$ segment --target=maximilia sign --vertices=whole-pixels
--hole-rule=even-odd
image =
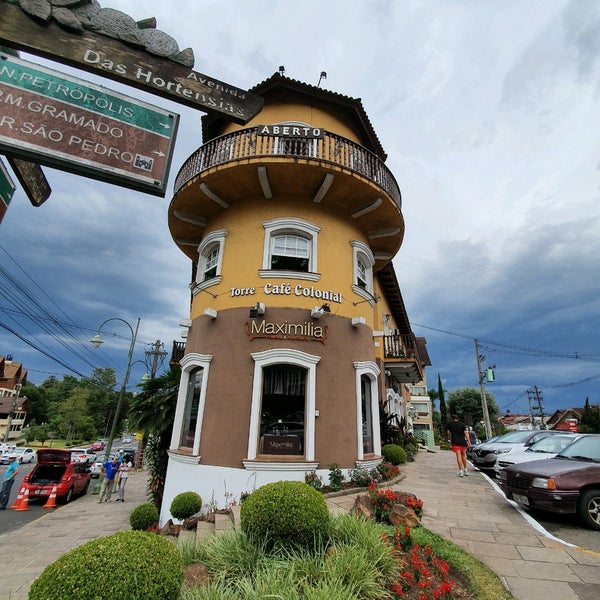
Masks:
[[[316,324],[314,321],[305,321],[301,323],[292,323],[287,321],[279,322],[271,322],[264,320],[259,320],[253,319],[246,323],[246,331],[249,337],[250,341],[257,338],[277,339],[299,341],[317,341],[325,344],[328,333],[328,327]]]

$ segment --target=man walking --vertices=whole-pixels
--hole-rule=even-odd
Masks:
[[[0,510],[5,510],[8,504],[12,487],[19,469],[19,464],[17,460],[17,456],[12,454],[8,456],[9,461],[9,465],[3,479],[2,488],[0,492]]]
[[[465,424],[461,422],[456,414],[452,414],[452,420],[447,425],[447,433],[448,441],[452,444],[452,449],[455,454],[459,470],[458,475],[461,477],[469,475],[467,465],[466,450],[471,444],[468,430]]]

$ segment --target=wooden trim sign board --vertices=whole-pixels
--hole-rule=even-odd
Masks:
[[[71,172],[78,172],[94,178],[164,197],[179,119],[179,115],[92,83],[33,64],[8,54],[0,53],[0,150],[14,156]]]

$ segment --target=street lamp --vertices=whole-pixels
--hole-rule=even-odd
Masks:
[[[103,343],[100,333],[103,326],[110,321],[119,321],[127,325],[131,333],[132,337],[128,357],[128,361],[122,385],[119,394],[116,408],[114,414],[110,433],[106,448],[104,462],[108,461],[113,442],[115,435],[121,409],[128,381],[132,363],[132,358],[140,321],[140,317],[137,320],[135,331],[129,323],[123,319],[119,318],[109,318],[102,323],[98,328],[96,336],[89,341],[97,348]]]

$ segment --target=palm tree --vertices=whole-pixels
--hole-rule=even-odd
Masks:
[[[145,461],[149,470],[149,479],[148,490],[151,501],[160,509],[162,502],[168,462],[168,456],[167,451],[169,447],[172,433],[179,387],[181,370],[179,366],[175,366],[162,375],[142,384],[142,391],[130,401],[128,414],[129,424],[131,428],[143,433],[144,437],[143,442],[145,449]]]

